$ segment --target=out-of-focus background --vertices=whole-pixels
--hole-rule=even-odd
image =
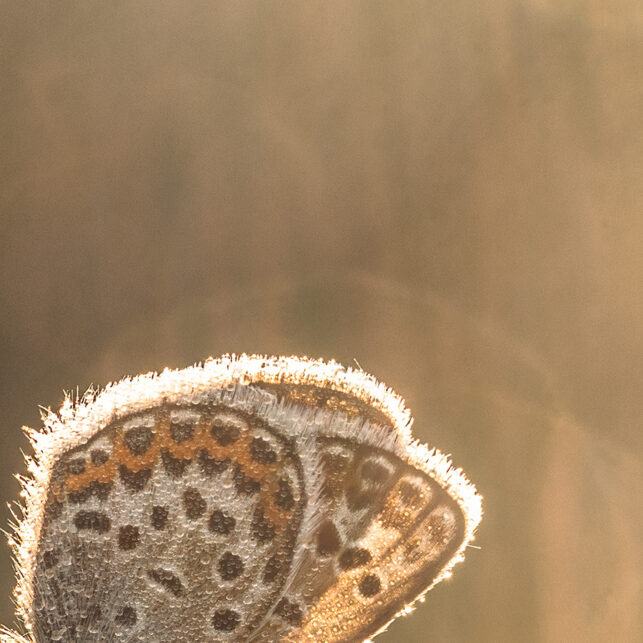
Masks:
[[[643,5],[640,0],[292,1],[20,1],[0,3],[0,497],[9,502],[19,495],[14,473],[23,472],[21,424],[39,425],[38,405],[58,407],[66,390],[105,384],[126,374],[183,365],[226,352],[297,353],[358,363],[404,395],[416,416],[416,436],[452,454],[485,496],[486,515],[467,561],[414,612],[377,639],[384,642],[633,642],[643,640],[641,571],[643,567],[643,286]],[[0,556],[0,622],[12,624],[10,553],[3,547]]]

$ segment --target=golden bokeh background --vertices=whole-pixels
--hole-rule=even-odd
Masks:
[[[82,389],[143,371],[182,366],[223,352],[297,353],[358,363],[405,395],[416,417],[416,436],[453,454],[485,496],[486,515],[467,561],[410,616],[396,622],[378,642],[635,642],[643,640],[643,393],[643,4],[638,0],[246,1],[7,1],[0,3],[0,325],[0,490],[3,501],[18,499],[14,473],[23,472],[21,424],[39,425],[38,405],[58,407],[64,390]],[[5,547],[0,557],[0,622],[12,625],[10,556]]]

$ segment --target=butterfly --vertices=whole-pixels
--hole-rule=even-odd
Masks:
[[[27,430],[36,454],[28,460],[29,476],[23,479],[24,511],[12,540],[19,574],[15,598],[27,634],[23,637],[5,630],[3,641],[83,643],[111,642],[196,643],[216,641],[354,642],[371,639],[448,574],[472,539],[482,514],[481,497],[459,469],[454,468],[446,456],[415,441],[410,431],[411,417],[401,398],[366,372],[308,358],[229,355],[181,370],[168,370],[127,379],[73,401],[69,396],[58,413],[45,412],[42,430]]]

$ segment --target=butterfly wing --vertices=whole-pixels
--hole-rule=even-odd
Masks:
[[[282,384],[266,387],[285,403],[284,415],[306,417],[301,408],[317,410],[306,430],[315,434],[314,450],[321,460],[321,482],[316,514],[319,519],[312,540],[300,547],[301,555],[292,582],[287,585],[282,603],[252,640],[265,642],[283,639],[289,641],[362,641],[376,634],[449,572],[452,566],[459,560],[479,518],[479,498],[461,473],[453,469],[445,457],[411,441],[401,425],[394,422],[395,413],[382,413],[383,405],[368,397],[363,389],[339,388],[335,379],[322,385]],[[283,622],[285,617],[293,615],[287,629]]]
[[[34,580],[33,627],[37,640],[91,641],[132,640],[168,641],[210,641],[214,638],[245,640],[278,597],[294,552],[304,509],[303,476],[297,455],[286,441],[259,417],[216,404],[190,406],[165,405],[117,419],[80,446],[65,453],[54,468],[39,545]]]
[[[277,610],[256,639],[265,642],[277,640],[281,637],[290,642],[317,641],[361,641],[371,637],[448,572],[466,537],[466,518],[456,501],[431,476],[386,450],[348,438],[318,436],[318,450],[322,457],[323,479],[322,494],[323,518],[293,580],[287,588],[281,607],[290,606],[296,610],[297,618],[291,620],[292,629],[283,627],[283,614]]]
[[[320,587],[308,597],[310,608],[301,626],[289,634],[287,641],[362,641],[377,632],[435,582],[464,541],[464,516],[455,502],[432,478],[388,453],[374,448],[329,439],[324,441],[323,452],[332,456],[325,461],[334,461],[327,468],[333,495],[332,509],[318,535],[317,552],[320,563],[326,565],[333,580],[327,588]],[[328,535],[336,531],[338,535],[335,553],[328,552]],[[340,452],[343,470],[339,475],[334,467]]]
[[[300,358],[228,357],[191,368],[127,380],[46,417],[44,432],[32,432],[37,457],[31,464],[32,480],[25,482],[26,514],[18,533],[18,606],[36,642],[154,641],[160,643],[227,641],[360,641],[374,634],[451,569],[472,537],[481,514],[480,500],[471,484],[440,455],[414,443],[408,429],[409,415],[398,397],[368,375],[328,363]]]

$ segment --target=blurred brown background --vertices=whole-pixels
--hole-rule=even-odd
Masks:
[[[358,363],[408,397],[418,437],[451,453],[484,494],[486,515],[468,560],[409,617],[396,622],[379,642],[593,642],[642,640],[643,502],[642,462],[643,270],[643,6],[639,0],[435,0],[430,2],[238,1],[34,2],[11,0],[0,3],[0,359],[0,496],[7,501],[18,498],[13,473],[23,471],[21,424],[39,425],[38,405],[58,407],[63,392],[166,366],[178,367],[224,352],[300,353]],[[12,624],[10,557],[5,547],[0,558],[0,622]]]

